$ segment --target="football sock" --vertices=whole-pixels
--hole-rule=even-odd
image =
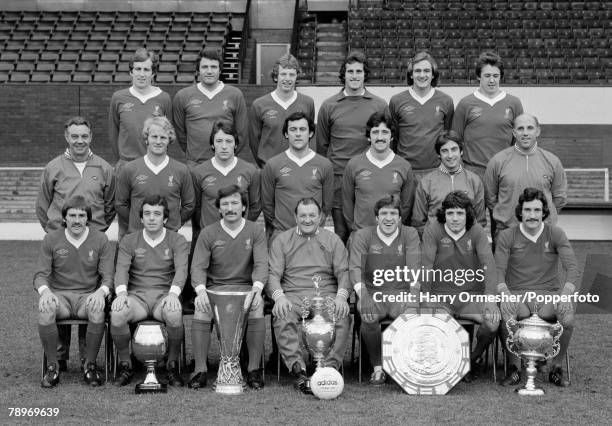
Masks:
[[[195,373],[207,371],[207,356],[211,337],[212,325],[211,321],[200,320],[194,319],[192,322],[192,348],[195,360],[195,367],[194,371]]]
[[[370,358],[371,365],[382,365],[381,346],[381,337],[380,324],[377,322],[371,323],[361,322],[361,337]]]
[[[61,360],[69,360],[69,351],[71,343],[71,325],[61,325],[57,326],[58,332],[57,358]]]
[[[246,333],[246,338],[249,360],[247,370],[252,371],[261,368],[261,359],[264,351],[265,331],[265,318],[249,318]]]
[[[557,366],[562,366],[565,360],[566,353],[570,342],[573,331],[573,326],[564,326],[563,332],[559,339],[560,345],[560,349],[558,353],[553,360],[552,365]]]
[[[126,324],[120,327],[111,325],[111,332],[112,338],[117,350],[118,354],[119,361],[128,363],[131,368],[131,363],[129,345],[131,337],[129,326]]]
[[[38,324],[39,335],[42,343],[43,349],[47,358],[47,364],[50,365],[52,364],[57,365],[57,355],[58,335],[57,324],[43,325]]]
[[[177,361],[179,356],[184,335],[184,330],[183,326],[175,327],[166,326],[168,337],[168,362]]]
[[[89,320],[85,337],[86,357],[86,365],[90,362],[95,363],[101,345],[104,332],[104,322],[96,323],[90,321]]]
[[[473,361],[479,358],[495,338],[497,334],[497,331],[493,332],[489,331],[485,326],[479,326],[476,335],[476,346],[473,351],[471,356],[471,360]]]

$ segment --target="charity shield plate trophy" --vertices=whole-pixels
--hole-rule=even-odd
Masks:
[[[314,296],[310,298],[304,298],[302,308],[302,330],[305,344],[316,364],[316,369],[310,380],[310,386],[314,395],[321,399],[333,399],[340,395],[344,386],[343,378],[337,370],[331,367],[324,367],[323,362],[330,351],[335,340],[335,325],[336,321],[334,300],[330,296],[322,297],[320,290],[321,276],[314,275],[312,279],[314,286]]]
[[[515,391],[521,395],[533,396],[544,395],[544,390],[535,386],[535,377],[537,373],[536,362],[543,361],[558,355],[560,348],[560,338],[563,331],[563,327],[559,322],[553,323],[549,323],[538,316],[537,303],[531,314],[531,316],[520,321],[514,319],[510,319],[505,323],[509,333],[506,343],[508,350],[520,358],[526,360],[527,364],[526,370],[527,378],[526,385],[522,388],[517,388]]]
[[[220,357],[218,373],[213,388],[217,393],[228,394],[240,394],[245,391],[246,385],[242,375],[239,356],[242,342],[246,327],[247,318],[253,298],[253,292],[243,286],[225,285],[206,290],[212,308],[220,349]]]
[[[167,385],[158,381],[156,376],[155,369],[156,365],[165,358],[168,346],[168,340],[166,330],[162,323],[155,321],[144,321],[139,323],[134,333],[132,341],[132,349],[134,356],[146,366],[147,371],[146,376],[143,382],[136,385],[135,390],[135,394],[154,393],[167,393]]]

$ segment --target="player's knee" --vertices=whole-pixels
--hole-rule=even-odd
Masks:
[[[99,311],[97,312],[93,312],[88,306],[87,311],[87,317],[90,322],[99,323],[103,322],[105,318],[105,314],[104,310]]]
[[[182,312],[180,311],[171,311],[167,309],[164,307],[163,311],[162,309],[162,314],[165,322],[167,326],[175,327],[179,327],[183,325],[182,316]]]
[[[558,319],[559,323],[563,326],[566,331],[571,330],[574,328],[575,320],[575,316],[573,312],[569,312],[571,313],[568,313],[558,317]]]
[[[496,333],[499,328],[499,322],[494,322],[485,320],[479,325],[484,328],[482,329],[485,331],[489,333]]]
[[[50,312],[39,312],[38,323],[41,325],[51,325],[55,323],[56,321],[56,314],[55,310]]]
[[[261,304],[255,309],[251,309],[249,312],[249,318],[262,318],[264,317],[263,312],[263,303],[259,303]]]
[[[129,310],[127,307],[123,307],[121,310],[117,311],[112,311],[111,316],[111,324],[116,327],[119,327],[124,325],[128,323],[129,317]]]
[[[212,317],[210,313],[208,312],[203,312],[196,309],[194,312],[194,318],[195,320],[206,321],[212,321]]]

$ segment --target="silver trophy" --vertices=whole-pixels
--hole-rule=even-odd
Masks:
[[[302,330],[305,344],[316,364],[316,370],[310,379],[310,386],[314,395],[322,399],[331,399],[337,397],[342,392],[344,383],[342,377],[338,371],[330,367],[323,367],[323,362],[330,351],[335,340],[335,325],[336,321],[334,300],[328,296],[324,298],[320,292],[320,282],[322,278],[318,275],[314,275],[312,279],[315,289],[313,298],[304,298],[302,306]]]
[[[135,394],[150,393],[163,393],[167,392],[167,385],[158,381],[155,372],[155,366],[165,358],[168,346],[168,340],[166,330],[161,323],[154,321],[144,321],[139,323],[134,333],[132,341],[132,347],[133,355],[146,366],[147,370],[146,376],[143,382],[136,385],[135,390]]]
[[[537,304],[530,317],[520,321],[509,319],[506,324],[509,334],[507,341],[507,348],[514,354],[527,361],[526,374],[527,372],[527,381],[524,388],[516,389],[517,392],[522,395],[544,395],[544,390],[536,387],[534,381],[537,373],[536,362],[545,360],[553,357],[557,355],[560,349],[560,337],[563,331],[563,326],[558,322],[551,324],[540,318],[537,313]]]
[[[246,325],[246,320],[253,298],[252,290],[245,290],[245,286],[225,285],[217,287],[213,290],[206,289],[213,312],[220,349],[220,360],[218,372],[213,388],[217,393],[230,394],[239,394],[244,392],[246,385],[243,379],[240,364],[239,356]]]

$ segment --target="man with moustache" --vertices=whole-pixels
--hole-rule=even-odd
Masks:
[[[442,132],[436,141],[434,147],[435,151],[440,159],[440,164],[438,168],[424,176],[417,185],[414,207],[412,213],[411,225],[417,229],[422,236],[424,226],[428,223],[435,222],[437,213],[448,193],[452,191],[462,191],[471,199],[476,221],[484,228],[486,226],[484,186],[479,176],[462,166],[463,142],[459,134],[452,130]]]
[[[394,151],[401,157],[410,162],[417,179],[434,169],[439,163],[439,159],[433,154],[433,147],[441,132],[450,128],[454,112],[454,105],[451,97],[436,88],[439,80],[439,73],[437,61],[428,52],[420,51],[408,63],[407,74],[408,90],[397,94],[392,97],[389,104],[390,112],[399,129],[397,145]]]
[[[60,375],[57,350],[59,337],[56,320],[75,318],[88,320],[84,341],[84,381],[93,388],[103,384],[103,379],[96,366],[96,360],[104,333],[105,300],[113,286],[114,251],[105,234],[87,226],[92,217],[91,202],[82,196],[78,195],[68,199],[63,205],[61,213],[63,227],[49,232],[44,238],[40,248],[36,272],[34,276],[34,286],[40,296],[38,306],[38,330],[47,361],[46,369],[41,382],[42,388],[53,388],[59,383]]]
[[[274,321],[273,325],[279,351],[286,366],[295,378],[294,387],[304,393],[311,393],[300,343],[298,324],[301,320],[303,298],[315,296],[314,281],[317,276],[321,297],[330,296],[334,301],[334,310],[336,317],[335,331],[336,337],[332,348],[323,363],[325,367],[341,368],[349,335],[349,307],[347,302],[350,288],[348,273],[348,255],[343,243],[337,235],[320,227],[321,219],[321,209],[315,198],[306,198],[298,201],[295,210],[295,219],[297,226],[281,233],[272,242],[269,257],[269,280],[265,291],[274,301],[273,315]]]
[[[204,388],[207,384],[207,358],[211,335],[213,315],[207,294],[205,289],[222,289],[224,285],[242,286],[253,293],[253,301],[249,313],[246,334],[246,340],[249,359],[247,370],[247,383],[251,388],[258,390],[264,388],[263,373],[260,364],[264,351],[265,327],[263,308],[262,291],[267,282],[268,272],[268,258],[265,232],[259,225],[243,218],[247,205],[247,196],[237,184],[219,189],[216,204],[222,219],[204,228],[197,240],[191,268],[192,282],[196,295],[194,303],[195,309],[192,327],[192,338],[195,363],[194,374],[189,382],[189,387],[193,389]]]
[[[310,121],[314,122],[314,102],[312,98],[306,95],[299,93],[295,90],[296,82],[301,72],[299,64],[295,57],[288,53],[279,58],[275,63],[271,73],[272,79],[277,85],[275,90],[255,100],[250,108],[250,145],[253,157],[259,167],[263,168],[268,160],[286,150],[288,145],[282,130],[286,118],[295,112],[303,112]]]
[[[314,124],[310,118],[303,112],[296,112],[288,116],[283,127],[283,133],[289,144],[289,149],[269,160],[263,169],[261,181],[261,194],[262,208],[266,225],[266,229],[270,238],[295,226],[295,220],[294,207],[299,199],[309,197],[313,198],[323,207],[320,218],[323,224],[332,207],[334,184],[334,178],[332,165],[328,159],[321,155],[315,153],[309,146],[309,139],[313,136]]]
[[[524,188],[533,187],[542,191],[550,208],[549,220],[552,225],[556,224],[558,212],[566,204],[567,190],[567,181],[565,171],[558,157],[546,150],[539,148],[537,140],[540,134],[540,126],[536,117],[529,114],[523,114],[515,118],[513,132],[516,142],[514,146],[504,149],[492,158],[487,167],[484,180],[487,207],[493,212],[493,216],[498,232],[517,223],[514,211],[518,199]]]
[[[334,177],[334,193],[333,204],[331,213],[334,224],[334,231],[345,244],[351,232],[345,220],[343,212],[342,178],[346,165],[350,159],[365,151],[369,146],[365,131],[368,118],[375,112],[388,111],[387,103],[381,98],[370,93],[365,87],[369,72],[366,56],[360,52],[350,52],[341,66],[339,74],[343,87],[341,91],[324,101],[319,110],[317,121],[316,138],[317,153],[329,159],[333,165]]]
[[[410,217],[414,196],[415,181],[410,164],[391,150],[391,145],[396,134],[396,128],[391,116],[382,110],[371,115],[366,124],[366,135],[371,147],[365,152],[349,160],[344,172],[343,183],[343,209],[345,220],[352,232],[362,228],[376,225],[376,219],[371,215],[376,202],[379,198],[381,193],[397,196],[400,202],[400,212],[402,223],[406,223]]]
[[[548,200],[543,191],[536,188],[525,188],[519,197],[515,212],[516,218],[519,223],[499,232],[495,255],[498,280],[497,290],[499,294],[509,296],[523,295],[528,292],[533,292],[539,295],[550,295],[569,296],[577,292],[578,278],[577,262],[572,248],[563,230],[555,225],[544,222],[550,214]],[[575,304],[568,300],[555,303],[536,304],[534,301],[518,302],[503,299],[499,306],[504,324],[510,319],[521,320],[536,312],[540,318],[550,322],[559,321],[564,328],[560,338],[560,350],[552,360],[549,372],[549,381],[559,387],[566,387],[571,384],[564,376],[561,365],[566,354],[575,324]],[[511,365],[508,374],[501,384],[505,386],[512,386],[520,383],[522,376],[520,359],[506,349]],[[565,272],[565,282],[563,286],[559,280],[559,260]],[[507,341],[508,333],[506,327],[502,327],[503,342]]]

